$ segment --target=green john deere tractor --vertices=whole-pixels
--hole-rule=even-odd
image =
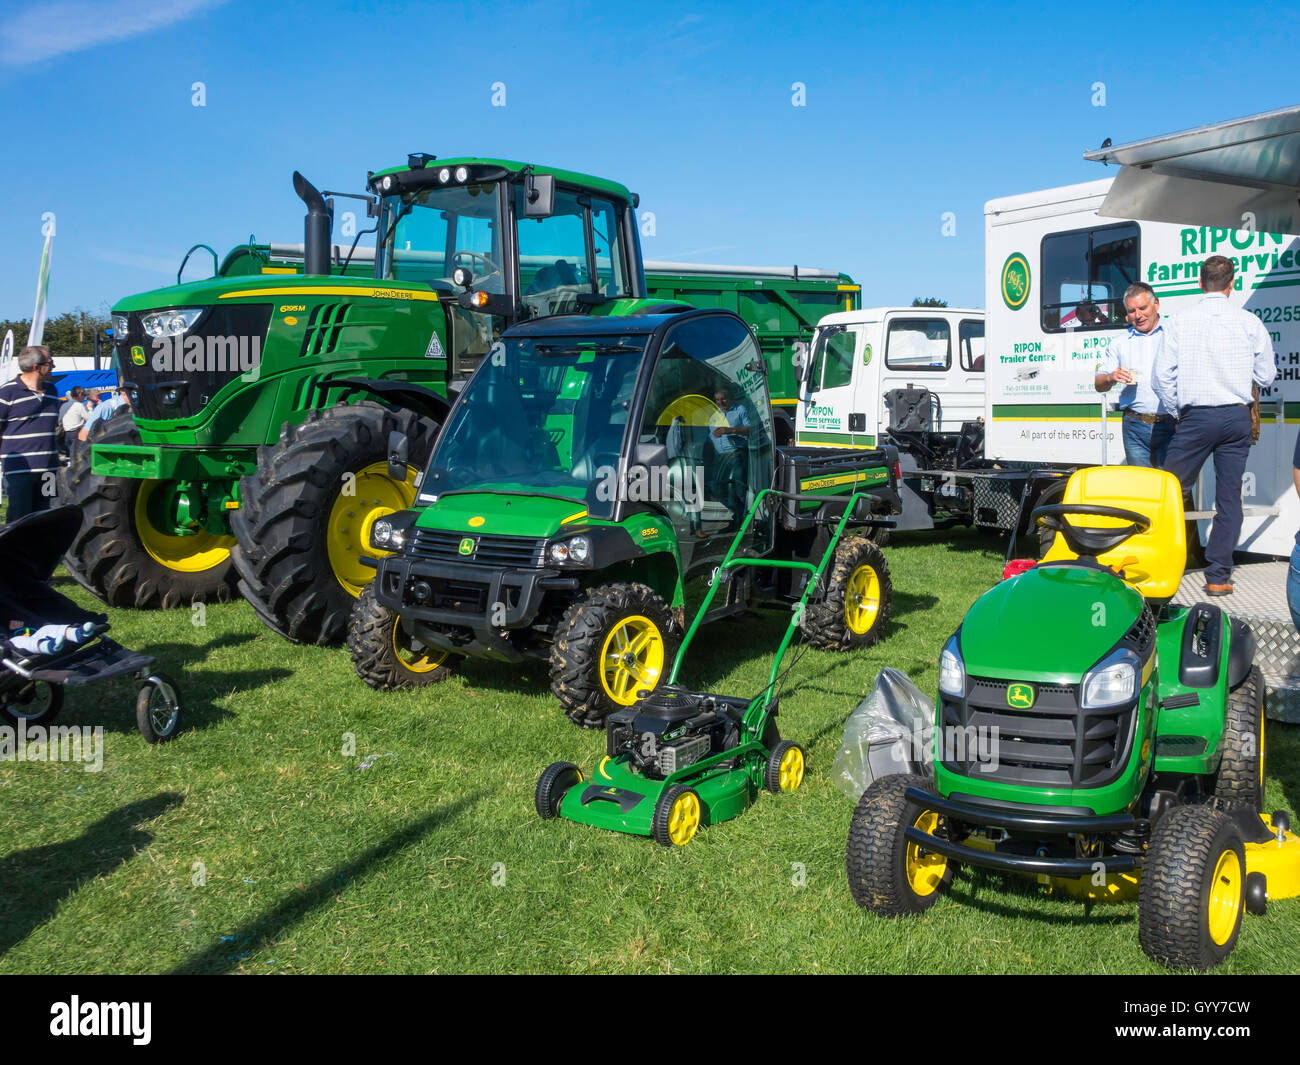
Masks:
[[[1182,498],[1177,480],[1165,471],[1128,467],[1093,467],[1072,474],[1061,502],[1033,512],[1058,535],[1043,562],[996,585],[976,602],[942,652],[931,773],[884,776],[865,791],[852,818],[846,863],[851,891],[859,904],[887,917],[919,913],[932,905],[959,863],[1036,877],[1050,888],[1091,902],[1137,898],[1140,946],[1152,958],[1176,968],[1208,969],[1228,955],[1237,939],[1244,911],[1261,912],[1266,900],[1300,894],[1300,840],[1290,833],[1285,811],[1264,819],[1265,763],[1264,688],[1251,631],[1214,604],[1174,605],[1186,554]]]
[[[426,469],[414,508],[376,520],[369,529],[378,558],[376,578],[357,601],[348,640],[357,672],[370,686],[385,689],[437,682],[466,655],[515,662],[537,657],[549,663],[552,689],[574,722],[594,727],[659,683],[681,634],[688,579],[717,569],[758,492],[774,486],[784,492],[758,508],[735,549],[742,556],[774,559],[770,569],[728,568],[726,602],[705,619],[741,614],[751,599],[796,601],[807,575],[794,563],[814,556],[830,518],[841,516],[850,492],[862,493],[851,517],[859,533],[898,509],[896,451],[775,446],[764,362],[747,324],[732,313],[623,301],[604,305],[591,317],[556,317],[514,326],[462,391]],[[888,617],[890,582],[879,547],[857,535],[845,538],[800,620],[807,640],[842,650],[870,645],[879,638]]]

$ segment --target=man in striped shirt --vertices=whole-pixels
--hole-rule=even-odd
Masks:
[[[1215,254],[1201,264],[1200,285],[1204,295],[1197,305],[1171,319],[1163,349],[1156,360],[1153,385],[1160,398],[1180,415],[1164,467],[1178,477],[1185,493],[1190,492],[1206,459],[1213,455],[1216,485],[1215,518],[1206,551],[1206,593],[1212,596],[1230,595],[1233,555],[1243,520],[1242,496],[1243,478],[1251,442],[1252,384],[1266,390],[1278,373],[1271,338],[1258,317],[1229,303],[1235,271],[1231,260]]]
[[[60,405],[55,387],[49,380],[54,364],[47,347],[27,346],[18,357],[19,374],[14,380],[0,387],[0,465],[3,471],[3,488],[7,504],[6,521],[10,523],[29,513],[48,509],[54,494],[59,463],[55,437]]]

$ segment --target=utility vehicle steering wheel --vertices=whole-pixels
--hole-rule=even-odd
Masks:
[[[1148,531],[1152,527],[1150,518],[1135,511],[1095,504],[1059,504],[1035,508],[1031,515],[1031,519],[1062,535],[1070,549],[1078,556],[1092,558],[1112,550],[1131,537]],[[1110,517],[1126,521],[1128,525],[1106,528],[1077,526],[1066,520],[1068,515],[1086,515]]]

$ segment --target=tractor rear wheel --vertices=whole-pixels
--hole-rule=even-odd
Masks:
[[[603,728],[608,713],[637,703],[637,691],[656,688],[669,669],[681,635],[666,602],[645,584],[606,584],[587,590],[568,607],[559,624],[549,658],[552,691],[561,702],[571,720],[586,728]]]
[[[1246,872],[1243,844],[1235,825],[1225,812],[1206,806],[1184,806],[1173,809],[1157,823],[1144,862],[1139,895],[1139,936],[1143,951],[1153,960],[1174,968],[1206,971],[1218,964],[1230,953],[1237,939],[1245,906]]]
[[[301,425],[285,425],[277,445],[259,447],[257,472],[240,480],[241,508],[232,514],[231,523],[238,542],[233,554],[241,591],[265,625],[294,642],[327,645],[344,641],[352,607],[375,573],[359,557],[385,554],[369,546],[369,531],[376,519],[414,505],[416,476],[428,459],[438,427],[410,411],[393,410],[368,401],[311,412]],[[392,431],[402,431],[410,442],[405,480],[396,482],[387,473],[388,439]]]
[[[873,783],[862,796],[854,812],[848,836],[846,867],[851,892],[858,905],[886,917],[918,914],[929,908],[951,881],[956,864],[940,854],[928,852],[905,838],[906,829],[915,826],[933,835],[940,823],[940,816],[905,797],[907,787],[929,787],[925,777],[898,774],[880,778]]]
[[[809,599],[799,621],[806,640],[813,645],[833,650],[861,649],[875,645],[881,638],[889,619],[892,594],[892,584],[885,556],[877,544],[860,536],[854,536],[840,541],[828,574],[822,578],[827,588],[820,599]]]
[[[75,449],[71,462],[60,474],[60,500],[80,506],[83,514],[82,526],[63,560],[69,572],[80,585],[107,605],[140,609],[184,607],[195,602],[226,601],[232,598],[235,575],[230,551],[235,539],[203,531],[179,537],[162,528],[157,514],[167,512],[166,497],[175,482],[97,476],[91,472],[91,444],[138,445],[141,440],[128,408],[97,424],[91,443]]]
[[[1247,679],[1229,693],[1224,728],[1223,754],[1215,779],[1215,796],[1250,805],[1258,814],[1264,811],[1266,762],[1265,741],[1264,686],[1261,670],[1256,666],[1250,670]]]
[[[368,686],[383,691],[434,684],[448,678],[460,660],[459,656],[418,643],[402,629],[398,615],[378,602],[371,586],[367,586],[355,603],[350,617],[347,644],[357,674]]]

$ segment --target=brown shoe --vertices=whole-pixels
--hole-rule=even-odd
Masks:
[[[1218,584],[1206,584],[1206,594],[1210,596],[1226,596],[1232,594],[1234,590],[1234,586],[1230,583]]]

